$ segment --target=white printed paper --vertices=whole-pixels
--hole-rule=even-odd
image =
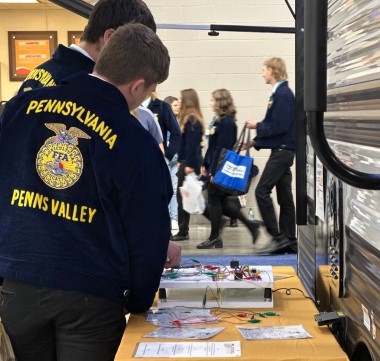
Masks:
[[[221,321],[221,319],[212,315],[210,310],[204,309],[194,309],[183,307],[174,307],[176,308],[160,309],[150,309],[147,315],[147,321],[152,323],[157,326],[170,327],[181,325],[182,326],[195,325],[193,324],[217,323]]]
[[[155,338],[176,339],[208,339],[214,336],[219,333],[225,329],[225,327],[191,327],[160,327],[160,328],[144,336],[144,337],[149,338]]]
[[[293,326],[277,326],[255,327],[250,327],[236,326],[244,339],[249,340],[267,340],[274,339],[278,340],[283,339],[292,339],[313,338],[308,332],[306,332],[302,325],[297,325]]]
[[[225,342],[182,342],[178,343],[170,342],[161,342],[139,343],[134,357],[139,358],[190,358],[211,357],[215,358],[219,357],[223,358],[232,357],[241,357],[241,348],[240,341],[227,341]]]

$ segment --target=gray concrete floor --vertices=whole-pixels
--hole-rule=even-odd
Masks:
[[[196,245],[206,240],[210,233],[210,224],[204,222],[196,224],[194,221],[191,221],[189,234],[190,238],[189,240],[175,242],[182,247],[182,256],[193,255],[200,255],[204,256],[217,255],[248,255],[253,254],[254,247],[252,242],[252,238],[247,228],[239,222],[238,227],[233,228],[229,227],[229,221],[228,219],[226,226],[223,230],[221,235],[223,242],[223,249],[197,249]],[[260,229],[260,235],[256,243],[257,247],[259,247],[263,245],[271,239],[270,235],[266,231],[262,226]],[[173,235],[177,233],[177,231],[173,231]]]

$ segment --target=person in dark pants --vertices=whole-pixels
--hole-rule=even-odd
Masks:
[[[218,118],[214,115],[205,132],[205,138],[208,142],[209,140],[209,139],[211,131],[212,130],[217,119]],[[230,218],[230,227],[234,228],[237,227],[238,227],[238,222],[236,218]],[[206,211],[206,214],[208,214],[208,211]],[[206,178],[207,180],[207,176],[205,176]],[[207,215],[206,218],[208,218]]]
[[[265,82],[273,87],[265,118],[260,122],[253,120],[247,120],[247,127],[257,131],[257,135],[253,142],[256,149],[271,149],[271,153],[263,171],[255,192],[257,203],[266,229],[273,238],[269,244],[255,253],[270,254],[293,252],[296,248],[295,209],[291,187],[292,179],[291,168],[293,164],[295,153],[295,97],[288,85],[286,67],[285,62],[280,58],[275,57],[264,61],[263,74]],[[277,200],[280,207],[279,224],[276,216],[271,195],[274,186],[277,193]]]
[[[179,230],[177,234],[173,236],[172,241],[181,241],[189,239],[189,230],[190,214],[183,209],[182,196],[180,190],[187,174],[193,173],[200,174],[200,169],[202,162],[202,149],[203,143],[202,139],[204,132],[204,123],[198,96],[194,89],[186,89],[181,91],[181,103],[179,116],[180,128],[182,133],[181,140],[181,144],[178,155],[178,163],[179,161],[178,174],[177,196],[178,206],[178,224]]]
[[[211,98],[211,106],[216,118],[209,132],[209,145],[203,162],[202,171],[202,175],[210,178],[208,185],[208,205],[204,215],[211,220],[211,230],[210,235],[207,240],[197,245],[197,249],[216,248],[223,248],[223,243],[220,234],[222,219],[222,215],[226,214],[232,218],[241,220],[249,229],[255,242],[258,235],[258,225],[248,220],[241,211],[240,204],[237,197],[232,197],[214,186],[213,182],[213,178],[217,170],[220,154],[223,148],[231,150],[235,144],[237,139],[236,111],[231,94],[227,89],[218,89],[213,92]]]
[[[125,311],[144,312],[152,305],[166,261],[170,234],[170,221],[168,205],[173,193],[170,177],[165,161],[156,141],[130,113],[163,81],[168,77],[170,60],[167,49],[152,30],[141,24],[129,24],[118,28],[106,44],[91,74],[79,73],[65,80],[61,85],[37,89],[19,94],[8,102],[0,119],[0,176],[2,183],[0,202],[0,273],[4,278],[0,301],[1,320],[13,346],[18,361],[113,361],[125,329]]]

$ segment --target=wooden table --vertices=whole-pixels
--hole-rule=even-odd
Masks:
[[[226,329],[211,339],[199,341],[217,342],[222,341],[241,341],[242,356],[238,360],[261,361],[270,361],[281,360],[292,361],[296,360],[309,361],[315,360],[322,361],[348,361],[348,357],[341,348],[327,326],[319,327],[313,318],[318,312],[312,301],[304,297],[301,292],[291,288],[296,288],[303,291],[307,297],[307,294],[293,268],[288,266],[273,267],[273,272],[276,280],[276,275],[286,275],[290,277],[275,281],[273,289],[274,309],[257,310],[253,311],[276,311],[281,315],[264,318],[261,323],[255,324],[245,323],[243,324],[236,320],[234,324],[223,322],[209,326],[212,327],[226,326]],[[187,340],[176,340],[143,338],[142,336],[158,328],[145,320],[145,315],[136,315],[132,314],[130,318],[117,354],[114,361],[138,360],[133,355],[138,342],[182,342]],[[308,339],[264,341],[243,340],[236,325],[256,327],[269,326],[301,325],[314,337]],[[179,360],[189,361],[205,360],[209,358],[184,358]],[[290,289],[290,295],[286,295],[286,289],[275,291],[281,288]],[[145,360],[158,360],[156,359],[141,359]]]

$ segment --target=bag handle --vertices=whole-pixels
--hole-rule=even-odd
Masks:
[[[240,153],[242,150],[244,144],[244,140],[245,140],[246,150],[246,155],[249,156],[250,156],[251,140],[250,131],[245,122],[245,124],[236,142],[233,147],[233,151],[237,152],[235,153]]]

